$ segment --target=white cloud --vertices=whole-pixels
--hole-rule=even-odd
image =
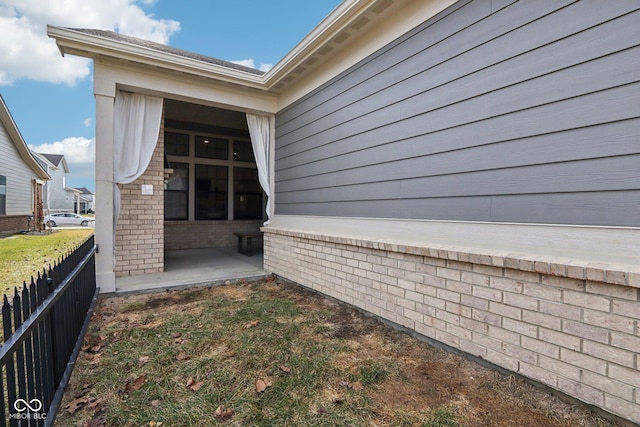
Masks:
[[[229,62],[248,67],[258,69],[262,71],[266,72],[273,68],[273,64],[260,64],[260,66],[256,66],[255,63],[254,59],[245,59],[243,60],[233,60],[229,61]]]
[[[81,137],[70,137],[63,140],[50,143],[46,143],[36,146],[29,145],[30,149],[38,153],[53,154],[60,154],[64,155],[67,163],[73,173],[72,164],[95,163],[95,139],[89,139]]]
[[[49,0],[2,0],[0,7],[0,26],[2,33],[0,40],[0,85],[10,85],[22,78],[40,81],[73,85],[90,74],[88,59],[71,56],[63,58],[60,54],[54,40],[47,37],[46,32],[47,24],[66,27],[117,30],[121,33],[157,42],[166,44],[171,36],[180,29],[180,23],[173,20],[156,19],[147,13],[136,3],[151,4],[156,0]]]
[[[83,122],[84,126],[86,127],[90,127],[92,123],[92,118],[90,117],[88,118],[86,118]]]

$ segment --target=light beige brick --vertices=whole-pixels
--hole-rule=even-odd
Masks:
[[[603,406],[604,402],[604,393],[600,390],[594,388],[580,382],[562,377],[558,378],[558,389],[566,393],[571,396],[588,403]]]
[[[490,277],[486,275],[468,272],[462,272],[461,277],[461,281],[471,284],[481,286],[488,287],[490,282]]]
[[[557,387],[558,375],[547,370],[534,365],[535,364],[520,362],[519,373],[528,377],[555,388]]]
[[[562,328],[562,323],[561,319],[556,316],[546,314],[532,311],[524,310],[522,313],[522,320],[529,323],[549,329],[560,331]]]
[[[539,284],[525,283],[523,287],[523,293],[526,295],[550,301],[558,302],[562,302],[562,290],[557,288],[546,286]]]
[[[560,359],[560,347],[554,344],[543,341],[538,340],[527,336],[522,336],[521,341],[522,347],[533,351],[539,354],[547,356],[554,359]],[[549,369],[557,373],[560,373],[557,370]],[[579,372],[578,375],[579,378]]]
[[[615,285],[598,282],[588,281],[586,283],[586,292],[613,297],[619,299],[623,299],[638,302],[638,289],[626,286]]]
[[[508,305],[525,309],[530,310],[538,310],[539,300],[536,298],[525,295],[504,292],[503,297],[503,302]]]
[[[563,302],[567,304],[608,312],[610,311],[611,303],[610,299],[596,295],[583,292],[579,292],[567,290],[563,290]]]
[[[472,294],[476,297],[494,301],[497,302],[502,302],[502,291],[496,289],[477,286],[473,286],[473,290]]]
[[[508,318],[502,318],[502,327],[508,330],[519,333],[519,334],[531,337],[536,338],[538,334],[538,326],[517,320],[512,319]]]
[[[520,308],[511,306],[504,304],[498,303],[490,300],[489,305],[489,311],[504,317],[507,317],[519,320],[522,318],[522,311]]]
[[[582,370],[578,367],[560,361],[555,358],[546,356],[541,354],[539,357],[539,366],[544,369],[554,373],[561,377],[570,379],[576,381],[581,381]]]
[[[630,335],[613,331],[611,333],[611,345],[616,347],[633,351],[640,354],[640,336],[636,335]]]
[[[490,362],[507,369],[513,372],[517,372],[519,369],[519,362],[515,359],[511,357],[505,355],[500,351],[495,351],[491,349],[487,349],[485,358]]]
[[[489,301],[487,300],[476,297],[469,295],[461,295],[461,304],[471,307],[476,308],[480,310],[487,311],[489,310]]]
[[[635,331],[635,322],[632,318],[614,315],[610,313],[606,313],[599,311],[584,309],[583,312],[583,321],[588,324],[595,325],[604,328],[622,332],[629,334],[633,334]]]
[[[584,291],[585,287],[584,281],[565,277],[561,277],[543,274],[541,277],[541,284],[561,288],[570,289],[578,291]]]
[[[620,366],[614,364],[610,364],[609,369],[609,377],[622,382],[629,385],[639,387],[640,385],[640,369],[633,369]],[[597,372],[603,375],[607,372]]]
[[[632,352],[623,350],[609,346],[609,345],[586,340],[583,341],[583,353],[611,362],[628,367],[634,367],[634,358],[635,354]]]
[[[582,309],[578,307],[574,307],[564,304],[541,300],[539,303],[539,310],[540,312],[556,316],[561,318],[579,321],[582,315]]]
[[[508,278],[496,277],[491,277],[489,286],[493,288],[508,292],[515,293],[522,293],[523,287],[523,282],[517,281],[513,279]],[[475,284],[481,284],[480,282]]]
[[[502,277],[504,273],[504,269],[503,268],[490,265],[474,264],[473,267],[473,271],[480,274],[497,277]]]
[[[504,269],[504,276],[512,279],[524,282],[536,283],[540,283],[540,277],[539,273],[535,273],[527,271],[516,270],[512,269]]]
[[[605,400],[604,407],[608,410],[615,414],[620,415],[624,418],[626,418],[635,423],[640,424],[640,405],[631,405],[630,402],[624,400],[610,395],[606,395]]]
[[[589,371],[585,371],[582,376],[582,380],[584,383],[604,392],[618,397],[628,401],[633,401],[633,387],[625,383],[614,380],[608,377],[597,374]]]
[[[588,355],[575,351],[564,348],[560,348],[560,360],[577,367],[586,370],[597,373],[605,376],[607,372],[607,362],[599,358]]]

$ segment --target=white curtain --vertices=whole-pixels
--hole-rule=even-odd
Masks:
[[[156,146],[159,134],[162,113],[163,99],[155,97],[125,92],[118,92],[115,102],[114,141],[114,233],[120,210],[120,192],[117,184],[127,184],[132,182],[142,175],[148,166]]]
[[[269,118],[265,116],[254,115],[247,113],[247,121],[254,155],[257,166],[259,181],[264,191],[267,195],[267,203],[266,207],[267,221],[263,224],[268,226],[271,216],[270,185],[269,157],[270,147],[270,131]]]

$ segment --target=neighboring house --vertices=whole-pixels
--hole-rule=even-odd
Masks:
[[[267,73],[105,31],[48,27],[61,52],[93,58],[96,116],[98,281],[103,292],[115,291],[116,276],[163,271],[165,246],[223,241],[238,227],[255,226],[259,219],[246,220],[235,213],[253,212],[259,201],[255,175],[268,196],[270,221],[264,227],[264,269],[358,307],[431,340],[516,373],[636,423],[640,422],[639,317],[640,297],[640,4],[636,1],[346,0]],[[135,105],[147,120],[135,122],[147,137],[128,138],[130,113],[122,107]],[[114,229],[114,191],[121,201],[119,221]],[[256,159],[246,152],[250,139]]]
[[[81,192],[79,198],[79,202],[76,201],[74,204],[74,211],[79,214],[94,213],[95,211],[95,195],[90,190],[85,187],[75,188],[75,189]]]
[[[31,154],[3,99],[0,95],[0,233],[5,234],[31,229],[41,229],[43,222],[42,197],[43,193],[42,186],[49,178],[46,172],[38,163]]]
[[[66,179],[69,169],[64,155],[57,154],[33,153],[40,164],[48,173],[52,179],[46,183],[44,187],[44,208],[47,213],[70,212],[75,212],[75,208],[82,192],[78,189],[67,187]]]

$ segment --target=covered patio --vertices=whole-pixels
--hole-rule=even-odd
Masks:
[[[116,279],[116,294],[175,289],[183,287],[205,286],[223,283],[228,280],[253,280],[269,275],[263,268],[263,255],[262,250],[256,251],[251,257],[239,254],[236,247],[209,247],[207,248],[169,250],[165,252],[165,272],[159,273],[120,277]]]

